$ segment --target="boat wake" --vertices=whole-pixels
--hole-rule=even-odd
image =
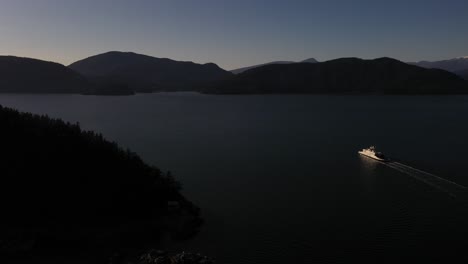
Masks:
[[[447,193],[453,197],[456,197],[457,195],[466,194],[467,188],[461,185],[451,181],[445,179],[435,175],[418,169],[398,162],[386,162],[385,165],[398,171],[413,177],[439,190]]]

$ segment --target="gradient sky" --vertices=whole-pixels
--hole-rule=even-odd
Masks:
[[[300,60],[312,57],[323,60],[345,57],[375,58],[385,56],[392,57],[405,61],[432,60],[444,59],[468,55],[468,0],[299,0],[295,1],[259,0],[240,0],[234,1],[208,0],[5,0],[0,0],[0,54],[38,58],[68,64],[79,59],[111,50],[132,51],[159,57],[194,61],[199,63],[214,62],[226,69],[231,69],[276,60]]]

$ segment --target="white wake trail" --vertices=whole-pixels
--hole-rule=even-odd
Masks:
[[[464,193],[467,191],[467,188],[461,185],[451,181],[445,179],[435,175],[418,169],[398,162],[386,162],[382,164],[384,164],[391,168],[392,168],[402,173],[406,174],[423,182],[439,190],[446,192],[453,197],[457,197],[457,194]]]
[[[465,189],[466,191],[466,187],[449,180],[445,179],[433,174],[426,172],[410,166],[398,162],[394,162],[394,164],[402,166],[411,170],[413,170],[420,173],[425,174],[431,177],[434,177],[438,179],[447,183],[448,184],[456,185],[458,188]]]

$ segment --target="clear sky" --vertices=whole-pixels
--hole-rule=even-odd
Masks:
[[[275,0],[51,0],[0,0],[0,54],[38,58],[68,64],[76,60],[111,50],[129,51],[179,60],[188,60],[200,63],[213,62],[228,70],[239,67],[276,60],[300,60],[312,57],[323,60],[345,57],[375,58],[384,56],[393,57],[404,61],[435,60],[464,56],[468,55],[468,0]]]

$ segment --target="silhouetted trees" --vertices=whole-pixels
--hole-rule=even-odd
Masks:
[[[214,260],[206,256],[200,254],[188,252],[183,252],[170,256],[167,252],[158,250],[150,250],[140,256],[138,264],[214,264],[215,262]]]
[[[125,222],[157,219],[166,214],[168,201],[179,201],[182,205],[190,207],[191,212],[199,212],[179,193],[181,186],[169,173],[162,173],[158,168],[145,164],[138,155],[131,151],[123,149],[115,143],[105,140],[102,135],[91,131],[83,131],[78,124],[73,124],[44,116],[23,113],[0,106],[0,206],[1,210],[0,229],[0,237],[3,231],[20,230],[52,230],[77,227],[116,226]]]

